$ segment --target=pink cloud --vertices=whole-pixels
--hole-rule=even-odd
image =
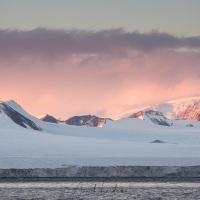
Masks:
[[[128,33],[120,29],[107,30],[94,32],[71,30],[73,31],[57,30],[38,29],[31,31],[10,31],[0,30],[0,59],[1,81],[0,88],[2,100],[10,99],[14,99],[32,114],[37,115],[48,113],[65,119],[74,115],[89,114],[93,114],[110,117],[127,109],[132,109],[139,106],[149,105],[160,102],[178,98],[199,95],[200,73],[200,54],[199,49],[200,45],[200,41],[199,37],[177,37],[169,34],[156,32],[141,34],[136,32]]]

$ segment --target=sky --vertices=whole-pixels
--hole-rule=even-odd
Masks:
[[[26,110],[35,116],[48,113],[58,118],[66,119],[75,115],[92,114],[102,117],[111,117],[122,112],[175,99],[196,96],[200,96],[199,88],[200,82],[200,28],[199,24],[200,14],[200,0],[194,0],[106,0],[14,0],[0,0],[0,99],[4,101],[12,99],[18,103]]]

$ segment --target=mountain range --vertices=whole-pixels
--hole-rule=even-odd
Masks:
[[[102,118],[92,115],[86,115],[78,116],[74,116],[64,121],[62,120],[57,119],[54,117],[50,115],[46,114],[45,116],[39,117],[39,119],[45,122],[56,123],[56,124],[60,123],[64,123],[69,125],[82,126],[98,127],[102,127],[103,124],[106,123],[106,120],[112,120],[108,118]]]
[[[42,122],[46,123],[47,122],[52,124],[63,125],[83,126],[96,127],[103,127],[105,126],[112,127],[121,122],[122,121],[128,121],[128,119],[138,119],[147,126],[151,124],[163,126],[176,127],[190,127],[199,126],[200,116],[200,98],[198,97],[193,98],[181,99],[147,107],[144,109],[139,109],[135,112],[128,111],[121,114],[121,119],[114,120],[107,118],[103,118],[92,115],[88,115],[74,116],[68,119],[64,120],[59,120],[52,116],[47,114],[48,115],[43,116],[38,119],[29,114],[20,106],[15,102],[13,100],[5,102],[1,101],[0,104],[0,115],[4,116],[9,119],[14,123],[22,127],[40,131],[45,129]],[[132,123],[134,127],[134,123],[132,122]]]
[[[200,164],[200,159],[199,155],[200,149],[200,128],[198,107],[200,98],[191,98],[193,99],[180,100],[147,107],[144,109],[139,109],[134,112],[128,110],[119,120],[113,120],[90,115],[85,115],[75,116],[65,120],[59,120],[52,116],[46,115],[39,119],[29,114],[19,105],[15,101],[0,102],[0,144],[1,148],[0,155],[0,168],[55,168],[69,165],[116,166],[116,165],[123,166],[137,165],[154,166],[191,166]]]

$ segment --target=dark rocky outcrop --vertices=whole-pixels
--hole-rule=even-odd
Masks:
[[[152,122],[158,125],[166,126],[170,126],[170,125],[166,120],[161,118],[159,119],[151,117],[148,116]]]
[[[158,125],[166,126],[170,126],[170,125],[167,121],[167,120],[163,115],[162,113],[157,111],[151,110],[147,110],[145,111],[141,111],[134,113],[128,117],[131,118],[139,118],[143,117],[141,118],[145,119],[145,116],[149,118],[152,122]]]
[[[56,123],[58,123],[59,120],[58,120],[52,116],[51,116],[47,114],[48,115],[46,115],[43,117],[39,119],[45,122]]]
[[[134,113],[127,118],[138,118],[142,116],[143,117],[144,116],[144,112],[143,111],[139,111],[139,112]]]
[[[96,116],[92,115],[84,115],[82,116],[76,116],[72,117],[65,121],[65,123],[69,125],[82,126],[100,127],[101,126],[105,123],[106,123],[107,118],[100,118]],[[112,119],[107,119],[110,120]]]
[[[166,142],[159,140],[155,140],[150,143],[166,143]]]

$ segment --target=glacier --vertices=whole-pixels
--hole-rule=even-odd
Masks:
[[[149,120],[144,120],[136,118],[126,118],[112,121],[108,120],[101,128],[82,126],[71,126],[64,123],[52,124],[54,123],[44,122],[27,113],[23,108],[13,101],[7,101],[5,104],[34,123],[40,130],[35,130],[28,126],[25,128],[15,123],[6,113],[1,103],[0,108],[0,168],[5,169],[16,168],[16,169],[39,168],[59,168],[73,165],[78,166],[195,166],[200,165],[200,126],[199,122],[195,122],[188,120],[174,120],[175,126],[164,126],[158,125]],[[164,143],[151,143],[156,140],[164,141]],[[185,126],[189,123],[194,123],[193,127]]]

